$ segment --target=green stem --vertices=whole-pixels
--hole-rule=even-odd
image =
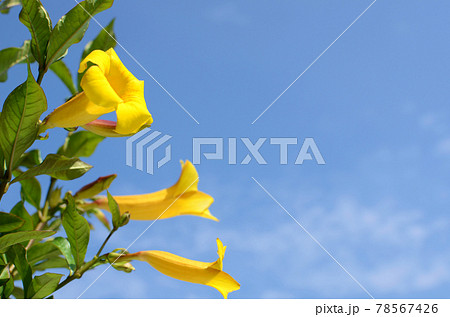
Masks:
[[[50,182],[45,201],[40,217],[40,222],[36,225],[35,230],[38,231],[42,230],[45,226],[48,220],[49,220],[48,215],[49,208],[50,204],[50,197],[52,193],[57,179],[51,177]],[[33,239],[31,240],[30,240],[26,247],[27,250],[32,246],[35,240]]]
[[[111,237],[117,230],[119,228],[113,228],[108,235],[102,244],[97,253],[93,258],[93,259],[88,262],[84,264],[78,269],[74,272],[74,274],[67,277],[64,281],[60,283],[56,289],[57,290],[61,289],[63,287],[74,280],[82,277],[84,273],[88,270],[94,265],[102,258],[107,257],[109,253],[104,254],[100,256],[100,254]]]
[[[8,168],[3,176],[0,180],[0,200],[2,199],[3,195],[7,192],[9,185],[9,183],[12,177],[12,173],[11,173],[9,168]]]
[[[36,81],[40,86],[42,82],[44,76],[47,71],[47,69],[43,68],[42,70],[40,67],[38,77]]]
[[[57,180],[56,178],[51,177],[49,186],[46,197],[44,205],[42,212],[42,216],[44,221],[47,222],[48,220],[48,213],[50,205],[50,198]]]
[[[108,241],[114,233],[116,230],[117,232],[117,228],[113,228],[101,246],[96,255],[97,258],[98,256],[99,258],[100,254],[107,243]]]

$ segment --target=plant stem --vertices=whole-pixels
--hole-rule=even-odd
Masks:
[[[97,258],[98,256],[99,258],[100,254],[107,243],[109,239],[110,239],[114,232],[117,231],[117,228],[113,228],[101,246],[96,255]]]
[[[39,68],[39,72],[36,82],[40,85],[41,85],[43,78],[47,70],[44,67],[43,69]]]
[[[48,214],[50,203],[50,197],[53,191],[56,182],[55,178],[51,177],[50,182],[45,201],[44,206],[42,210],[42,216],[40,216],[40,222],[36,225],[35,230],[38,231],[42,230],[45,226],[48,220]],[[31,240],[30,240],[25,249],[28,250],[33,244],[35,240],[33,239]]]
[[[11,180],[12,176],[12,174],[9,168],[8,168],[3,176],[0,180],[0,201],[8,189],[10,180]]]
[[[111,237],[118,229],[119,228],[113,228],[108,235],[102,244],[97,253],[93,258],[93,259],[88,262],[84,264],[78,269],[74,272],[74,274],[67,277],[64,281],[59,284],[55,291],[56,291],[63,287],[72,281],[81,278],[84,273],[97,263],[98,260],[104,257],[107,257],[109,253],[104,254],[100,256],[100,254]]]

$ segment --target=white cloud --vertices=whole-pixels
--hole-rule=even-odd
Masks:
[[[449,249],[431,251],[436,233],[448,231],[448,222],[428,219],[423,211],[415,210],[403,210],[390,201],[374,206],[364,206],[349,198],[336,201],[335,207],[329,210],[319,206],[307,208],[300,206],[290,211],[331,254],[375,296],[407,296],[413,292],[425,291],[442,285],[450,280],[450,275],[446,269],[450,264]],[[268,281],[245,281],[255,283],[254,288],[262,288],[261,293],[253,296],[269,297],[272,293],[275,298],[283,294],[291,294],[298,297],[302,294],[309,293],[313,296],[339,296],[367,296],[335,262],[313,241],[303,231],[293,220],[279,222],[268,230],[256,229],[242,232],[242,228],[228,234],[228,241],[234,248],[229,251],[244,254],[253,261],[241,270],[257,269],[264,278],[271,277],[279,281],[278,288],[271,285],[268,291],[264,291],[264,284],[272,284]],[[273,210],[278,208],[274,203]]]

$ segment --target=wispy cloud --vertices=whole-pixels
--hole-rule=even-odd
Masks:
[[[222,23],[234,25],[239,26],[243,26],[249,24],[249,19],[240,9],[235,3],[224,3],[219,5],[208,10],[205,15],[207,19],[216,23]]]

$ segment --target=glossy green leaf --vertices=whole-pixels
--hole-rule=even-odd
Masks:
[[[19,231],[21,232],[9,233],[4,235],[0,237],[0,253],[5,252],[5,249],[15,244],[16,244],[28,241],[34,239],[42,239],[50,236],[56,233],[53,231]]]
[[[36,149],[34,149],[23,154],[19,162],[18,161],[18,166],[23,166],[27,168],[29,168],[33,167],[42,163],[42,159],[41,155],[40,150]]]
[[[15,89],[9,95],[6,99],[0,118],[0,144],[8,167],[11,171],[14,169],[16,162],[20,160],[22,154],[32,145],[36,138],[38,133],[38,124],[40,116],[47,108],[47,103],[45,95],[41,87],[37,84],[32,75],[30,69],[28,69],[28,77],[26,81]]]
[[[28,298],[35,299],[41,299],[46,297],[52,294],[56,289],[63,275],[62,274],[48,273],[42,274],[44,275],[37,276],[33,279],[31,283],[30,288],[26,293]]]
[[[72,45],[81,41],[88,27],[91,17],[102,11],[106,10],[112,6],[114,0],[86,0],[79,3],[57,22],[51,34],[47,51],[47,57],[46,64],[50,65],[64,55],[67,49]]]
[[[60,61],[55,62],[50,66],[50,70],[52,70],[64,84],[69,90],[72,95],[76,94],[78,92],[77,91],[74,84],[72,75],[69,69],[66,65],[62,60],[58,60]]]
[[[35,178],[33,177],[22,180],[20,183],[21,185],[21,195],[23,200],[28,202],[29,203],[38,210],[40,209],[41,193],[41,187],[39,181]]]
[[[0,3],[0,13],[4,13],[4,14],[9,12],[9,9],[15,6],[17,6],[21,4],[21,0],[4,0],[4,1]]]
[[[2,265],[1,267],[0,265],[0,285],[2,286],[7,283],[11,276],[10,274],[9,267],[9,266]]]
[[[113,48],[117,45],[116,36],[114,30],[114,25],[115,19],[112,19],[108,25],[100,31],[96,38],[92,41],[91,41],[86,45],[82,54],[81,61],[90,53],[95,50],[101,50],[106,51],[111,48]],[[78,81],[77,79],[78,87],[78,91],[81,91],[80,83],[83,75],[82,73],[78,73]]]
[[[84,199],[91,198],[108,189],[112,182],[116,177],[116,173],[111,175],[105,176],[104,177],[100,177],[95,181],[88,184],[84,186],[75,194],[75,198],[78,199]]]
[[[36,176],[45,174],[58,179],[63,180],[70,180],[75,179],[83,175],[93,167],[88,164],[83,162],[77,158],[68,158],[64,156],[57,154],[49,154],[44,160],[41,164],[35,167],[31,168],[14,179],[11,183],[12,183]]]
[[[90,229],[88,221],[82,216],[77,211],[74,198],[69,194],[65,197],[67,197],[68,203],[66,208],[62,216],[62,223],[65,231],[67,235],[67,238],[70,244],[72,254],[75,260],[76,266],[78,268],[83,264],[89,241]]]
[[[33,272],[40,271],[57,268],[63,268],[67,269],[68,265],[65,259],[61,257],[54,257],[38,263],[33,266],[32,267]]]
[[[26,295],[27,291],[31,283],[32,275],[32,271],[30,266],[27,260],[26,251],[24,247],[20,244],[16,244],[8,249],[7,254],[8,260],[14,264],[18,271],[23,284],[23,288]]]
[[[49,15],[39,0],[22,0],[22,9],[19,15],[19,20],[27,27],[31,34],[32,39],[31,44],[31,50],[36,60],[41,66],[43,68],[45,67],[46,53],[48,43],[52,30],[52,24]]]
[[[57,257],[61,255],[61,253],[59,249],[53,244],[53,240],[49,240],[51,241],[47,241],[35,244],[28,250],[27,254],[30,265],[33,265],[39,262]]]
[[[7,73],[10,68],[17,64],[22,63],[27,61],[27,58],[30,54],[30,41],[28,40],[24,42],[23,47],[12,47],[4,49],[0,51],[0,82],[4,82],[8,79]]]
[[[3,287],[3,291],[2,298],[9,298],[12,293],[14,289],[14,279],[12,276],[8,281]]]
[[[12,209],[10,213],[15,215],[19,217],[24,220],[24,225],[17,230],[21,231],[32,231],[34,228],[32,217],[29,214],[25,208],[23,202],[18,202]]]
[[[10,213],[0,212],[0,231],[1,233],[13,231],[18,229],[24,225],[25,221],[19,217]]]
[[[68,265],[70,271],[70,275],[72,275],[76,268],[76,265],[75,260],[71,252],[71,246],[68,240],[62,237],[56,237],[52,242],[60,251]]]
[[[24,294],[23,289],[19,288],[20,287],[15,287],[12,293],[12,296],[14,296],[14,298],[19,299],[24,299]]]
[[[114,199],[112,195],[107,190],[107,196],[109,209],[112,215],[112,219],[113,227],[117,229],[118,228],[120,227],[120,220],[121,220],[119,207],[117,203]]]
[[[6,166],[5,167],[5,162],[2,150],[1,151],[1,146],[0,148],[0,179],[4,174],[5,170]],[[0,118],[1,116],[1,111],[0,113]]]
[[[67,157],[87,157],[91,156],[94,152],[99,143],[105,138],[103,137],[88,131],[79,131],[67,137],[65,144],[58,151],[58,153]]]

